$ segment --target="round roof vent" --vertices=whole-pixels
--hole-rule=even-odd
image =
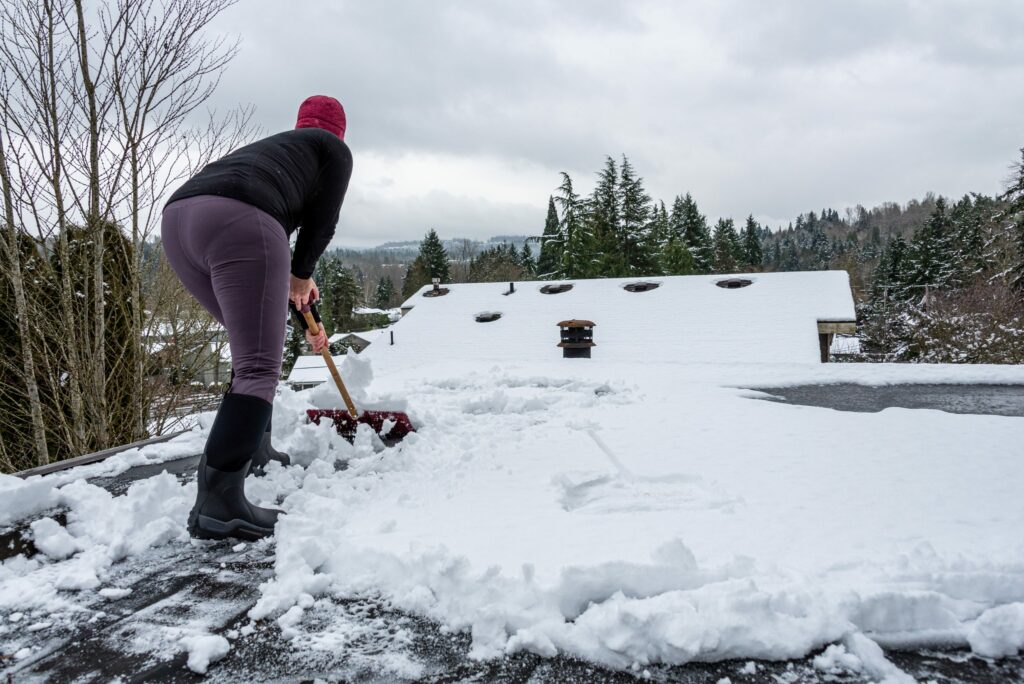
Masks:
[[[501,312],[483,312],[475,315],[475,321],[479,323],[483,323],[492,322],[497,320],[501,318],[502,314]]]
[[[636,293],[641,292],[646,292],[658,288],[661,283],[649,282],[635,282],[626,284],[623,288],[627,291]]]
[[[720,280],[715,283],[719,288],[730,289],[737,289],[749,286],[753,281],[748,279],[736,278],[729,278]]]
[[[544,294],[557,294],[569,291],[573,288],[573,284],[555,284],[553,285],[547,285],[540,288],[540,292]]]
[[[425,297],[438,297],[446,295],[451,291],[447,288],[438,288],[426,291],[423,295]]]

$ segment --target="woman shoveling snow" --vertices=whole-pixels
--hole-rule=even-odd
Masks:
[[[186,288],[227,330],[232,360],[232,381],[214,420],[198,469],[198,495],[188,520],[190,535],[210,539],[233,537],[256,539],[272,535],[279,511],[253,506],[244,495],[244,480],[252,468],[258,472],[272,459],[287,463],[287,457],[269,446],[272,403],[281,368],[288,299],[301,309],[320,295],[311,277],[320,256],[333,236],[352,170],[352,155],[343,140],[347,124],[344,109],[336,99],[314,95],[301,104],[295,130],[279,133],[243,147],[206,166],[172,195],[162,214],[162,238],[166,258]],[[315,337],[307,331],[307,340],[318,353],[327,346],[326,336],[322,330]],[[290,254],[289,236],[298,230],[294,254]]]

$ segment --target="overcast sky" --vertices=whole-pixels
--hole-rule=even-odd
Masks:
[[[308,94],[330,94],[345,104],[355,168],[334,245],[368,246],[391,240],[418,239],[432,226],[444,237],[488,237],[499,234],[539,234],[560,171],[568,171],[586,194],[606,155],[628,155],[654,197],[670,203],[675,194],[691,192],[708,218],[753,216],[776,227],[805,211],[908,200],[930,191],[951,196],[1000,190],[1024,140],[1024,13],[1019,2],[920,0],[764,2],[548,1],[244,0],[220,16],[215,29],[241,37],[240,52],[222,81],[213,105],[224,107],[243,102],[256,104],[258,123],[269,133],[293,127],[297,106]]]

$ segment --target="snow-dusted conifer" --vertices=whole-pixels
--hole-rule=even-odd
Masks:
[[[764,258],[760,237],[760,227],[754,219],[752,215],[749,215],[744,229],[742,242],[743,258],[744,265],[751,268],[760,269]]]
[[[728,273],[737,271],[742,255],[742,246],[732,218],[720,218],[716,225],[713,239],[715,259],[714,264],[714,271],[721,273]]]
[[[560,268],[562,254],[564,245],[560,231],[559,219],[553,197],[549,197],[548,210],[544,228],[540,243],[540,250],[536,266],[537,277],[544,279],[555,277]]]

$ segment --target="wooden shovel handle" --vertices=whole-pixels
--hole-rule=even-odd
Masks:
[[[336,385],[353,419],[357,419],[359,415],[353,401],[344,384],[337,368],[330,353],[329,348],[325,348],[321,353],[330,371]],[[307,306],[301,312],[309,328],[310,333],[315,336],[319,334],[320,330],[315,319]]]

